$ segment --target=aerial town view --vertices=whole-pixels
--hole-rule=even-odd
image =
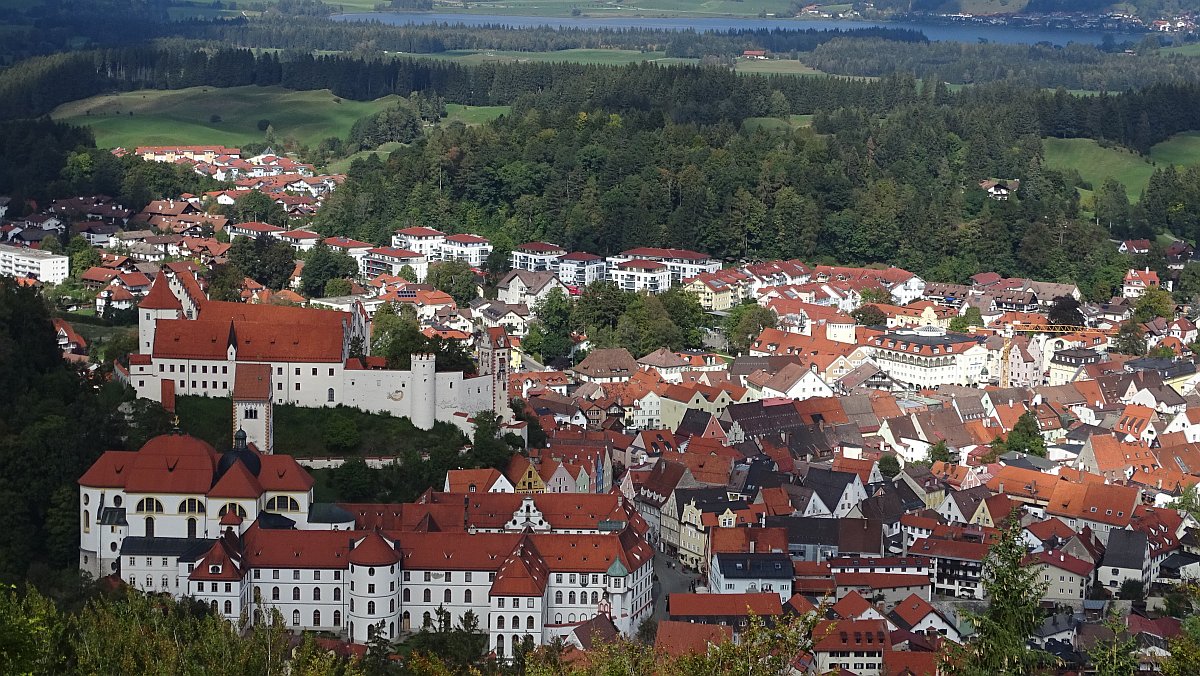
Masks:
[[[908,0],[835,4],[769,0],[90,0],[17,0],[0,26],[0,507],[0,674],[395,676],[491,675],[1200,676],[1200,0]]]

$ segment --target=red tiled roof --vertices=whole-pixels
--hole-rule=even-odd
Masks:
[[[913,627],[930,614],[936,612],[932,605],[915,593],[910,595],[906,598],[893,609],[894,614],[905,622],[909,628]]]
[[[668,599],[668,613],[672,617],[731,616],[745,616],[752,612],[759,616],[777,616],[782,614],[782,605],[779,595],[774,593],[708,594],[682,593],[671,593]]]
[[[840,620],[836,621],[823,621],[817,624],[813,631],[814,643],[814,650],[819,652],[846,651],[891,652],[890,637],[885,621],[881,620],[859,620],[855,621]]]
[[[212,446],[197,438],[185,434],[171,433],[152,438],[134,455],[132,465],[124,485],[127,492],[136,493],[205,495],[211,487],[217,456]]]
[[[160,273],[155,278],[148,293],[137,306],[141,309],[170,310],[182,310],[182,306],[179,300],[170,290],[165,275]]]
[[[719,644],[732,640],[733,632],[731,626],[663,620],[658,623],[655,641],[655,650],[674,657],[690,654],[705,654],[710,646]]]
[[[243,363],[236,366],[236,370],[232,397],[236,401],[270,401],[272,396],[271,389],[271,367],[266,364]]]
[[[259,498],[264,492],[260,483],[239,459],[230,466],[207,494],[211,498]]]
[[[350,552],[349,561],[355,565],[370,566],[387,566],[400,562],[400,557],[394,546],[378,533],[374,532],[369,534],[359,542]]]
[[[283,492],[306,492],[313,486],[315,482],[311,475],[289,455],[263,455],[261,459],[261,469],[258,475],[259,482],[266,491]]]

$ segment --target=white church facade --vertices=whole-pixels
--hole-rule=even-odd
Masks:
[[[391,638],[435,621],[440,608],[457,624],[469,610],[489,637],[489,648],[506,657],[527,638],[545,645],[603,614],[625,635],[632,635],[653,609],[651,588],[653,549],[645,542],[646,523],[620,494],[595,495],[474,493],[464,494],[426,492],[417,502],[404,504],[313,504],[313,478],[289,456],[261,454],[257,445],[270,443],[238,430],[231,450],[220,454],[204,441],[177,432],[153,438],[137,451],[107,451],[80,479],[80,568],[94,575],[113,575],[137,590],[200,599],[229,621],[260,621],[263,612],[278,611],[290,629],[328,631],[362,644],[381,631]]]

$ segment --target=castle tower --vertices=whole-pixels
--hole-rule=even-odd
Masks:
[[[168,281],[165,277],[165,273],[161,272],[155,277],[150,290],[138,305],[139,342],[138,354],[152,354],[156,322],[160,319],[181,319],[183,307],[178,298],[171,292]]]
[[[420,353],[411,355],[412,393],[413,397],[410,406],[410,418],[415,426],[419,429],[426,430],[432,429],[436,420],[437,399],[436,376],[436,358],[434,354]]]
[[[357,542],[353,542],[349,556],[350,604],[347,627],[349,640],[354,643],[368,643],[376,632],[383,632],[390,640],[397,637],[397,619],[400,613],[397,600],[400,574],[400,557],[392,543],[377,532],[373,532]]]
[[[271,376],[271,367],[266,364],[239,363],[234,366],[236,370],[232,395],[232,422],[233,432],[244,431],[247,442],[254,445],[261,454],[273,454],[273,410]]]
[[[508,377],[511,363],[511,344],[507,334],[503,328],[496,327],[488,329],[480,341],[478,358],[480,375],[491,375],[492,399],[492,409],[504,419],[509,419],[509,408],[507,400]]]

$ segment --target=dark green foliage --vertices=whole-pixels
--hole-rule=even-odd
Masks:
[[[332,250],[322,242],[308,252],[301,277],[301,287],[304,294],[309,297],[344,295],[349,286],[348,281],[342,290],[343,294],[329,293],[327,289],[329,283],[336,280],[343,280],[355,276],[358,272],[358,265],[347,253]]]
[[[987,609],[980,614],[968,613],[967,617],[977,631],[963,646],[949,645],[949,659],[942,665],[946,673],[958,676],[1010,675],[1036,673],[1038,668],[1048,662],[1049,655],[1027,645],[1027,640],[1042,621],[1040,602],[1046,586],[1040,579],[1040,568],[1023,565],[1027,553],[1021,537],[1022,529],[1019,512],[1014,510],[1003,525],[999,540],[991,545],[988,556],[984,563],[983,584],[988,602]]]
[[[351,152],[361,149],[373,149],[387,142],[398,142],[407,143],[421,135],[421,121],[417,114],[405,103],[398,103],[378,113],[357,120],[351,128],[348,139]]]
[[[446,261],[430,265],[424,282],[439,290],[446,292],[461,306],[467,306],[473,298],[478,297],[477,287],[474,273],[469,265],[462,261]]]
[[[283,227],[287,225],[287,216],[282,206],[275,202],[271,197],[264,193],[256,190],[251,190],[238,197],[233,204],[221,209],[234,223],[249,222],[260,222]]]
[[[1027,411],[1020,416],[1015,424],[1003,441],[998,440],[993,443],[992,447],[999,454],[1006,452],[1016,452],[1045,457],[1047,452],[1045,440],[1040,431],[1036,418],[1033,413]]]
[[[898,475],[901,469],[898,459],[895,455],[883,455],[878,463],[879,469],[884,478],[891,479]]]
[[[936,462],[941,462],[945,463],[952,462],[953,457],[945,440],[940,440],[928,448],[927,455],[927,461],[930,465]]]
[[[229,263],[237,270],[241,271],[256,281],[271,289],[282,289],[286,287],[295,268],[294,249],[285,242],[263,235],[253,239],[242,237],[236,238],[229,249],[228,256]],[[223,285],[235,281],[227,278],[222,281]],[[241,280],[236,280],[237,288],[241,287]],[[323,280],[319,288],[323,290]]]
[[[887,316],[875,305],[872,304],[868,305],[864,305],[853,311],[851,315],[858,324],[866,326],[881,326],[886,324]]]
[[[6,412],[0,419],[0,475],[6,477],[0,491],[0,507],[6,511],[8,525],[0,542],[0,581],[21,580],[32,562],[47,562],[56,568],[76,565],[78,536],[69,537],[64,489],[75,495],[76,480],[104,449],[123,448],[124,419],[110,414],[124,397],[120,386],[88,382],[87,376],[61,359],[46,306],[34,290],[18,287],[10,278],[0,277],[0,392],[0,405]],[[70,514],[73,528],[78,528],[76,513]]]
[[[1080,302],[1069,296],[1064,296],[1055,299],[1047,315],[1048,321],[1052,324],[1078,326],[1083,325],[1084,318],[1080,310]]]
[[[723,322],[723,328],[732,352],[736,354],[746,351],[753,340],[761,333],[764,328],[772,328],[776,326],[777,318],[773,311],[753,303],[746,303],[733,308]]]

